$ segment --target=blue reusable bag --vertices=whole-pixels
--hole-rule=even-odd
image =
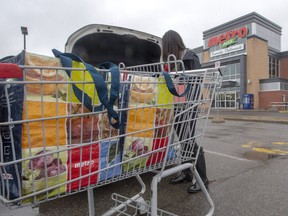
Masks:
[[[118,140],[110,140],[112,141],[100,142],[100,169],[104,169],[104,171],[101,171],[99,180],[100,182],[105,181],[114,177],[120,176],[122,172],[122,167],[120,164],[122,160],[122,156],[121,158],[122,153],[119,148],[118,150],[117,148],[117,144]]]
[[[0,84],[0,122],[7,122],[10,120],[15,121],[22,120],[23,105],[24,89],[23,85],[19,84],[11,84],[8,86]],[[0,126],[0,138],[1,146],[4,148],[0,150],[4,154],[0,161],[5,163],[6,162],[14,161],[22,158],[22,148],[21,144],[22,136],[22,124],[15,124],[17,125],[5,126]],[[10,200],[16,199],[20,197],[21,191],[21,185],[22,163],[17,163],[19,164],[4,165],[0,167],[0,195]],[[19,65],[24,65],[24,51],[18,55],[14,57],[8,58],[1,62],[0,63],[11,63]],[[10,95],[8,101],[6,95]],[[17,79],[18,82],[24,79]]]

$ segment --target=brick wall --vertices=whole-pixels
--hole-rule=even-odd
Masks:
[[[247,46],[246,50],[247,52],[247,80],[250,80],[250,83],[247,83],[247,93],[249,94],[253,94],[254,96],[254,109],[259,109],[260,107],[260,103],[261,99],[259,97],[260,84],[259,81],[261,79],[265,79],[269,78],[269,68],[268,63],[269,65],[268,52],[268,46],[267,41],[257,37],[258,36],[252,36],[247,39],[246,47]]]
[[[259,92],[259,101],[260,101],[259,105],[259,109],[271,109],[271,102],[282,102],[282,95],[285,95],[287,103],[288,103],[288,91],[282,90],[284,91],[265,91]]]

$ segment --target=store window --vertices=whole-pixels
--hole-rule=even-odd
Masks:
[[[263,91],[275,91],[284,90],[288,90],[288,84],[287,82],[283,82],[279,81],[280,82],[270,82],[260,83],[260,90]]]
[[[224,67],[225,65],[225,68],[223,72],[223,78],[222,76],[223,81],[228,80],[235,80],[240,79],[240,62],[231,62],[231,63],[223,65]]]
[[[280,83],[280,89],[283,90],[288,90],[288,83]]]
[[[280,66],[279,62],[279,59],[275,58],[276,57],[269,56],[269,78],[279,78],[279,74],[280,76],[279,71],[280,71],[279,64]]]

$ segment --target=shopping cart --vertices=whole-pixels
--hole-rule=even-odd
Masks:
[[[100,84],[104,87],[105,98],[108,94],[105,107],[99,98],[102,94],[86,69],[81,68],[56,66],[20,66],[13,64],[0,64],[0,147],[1,151],[0,164],[0,200],[10,206],[38,205],[44,202],[84,191],[88,192],[89,214],[95,216],[93,188],[109,184],[135,176],[141,186],[141,191],[133,197],[127,197],[117,194],[111,195],[116,204],[103,215],[135,215],[139,214],[156,215],[176,215],[157,208],[157,186],[161,179],[189,168],[199,183],[210,206],[207,216],[214,213],[214,204],[195,167],[200,149],[193,154],[195,143],[201,146],[211,106],[216,90],[221,84],[218,67],[188,71],[182,70],[183,62],[173,59],[166,62],[128,67],[123,64],[119,65],[118,84],[110,69],[101,68],[97,70],[105,82]],[[147,202],[143,197],[146,187],[140,175],[148,172],[155,172],[151,185],[151,199]],[[164,64],[174,68],[174,72],[167,73],[163,72]],[[179,130],[182,135],[182,140],[178,139]],[[192,159],[193,163],[183,163]]]

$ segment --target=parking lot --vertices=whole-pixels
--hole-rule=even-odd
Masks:
[[[210,181],[209,192],[215,205],[215,210],[214,215],[220,216],[224,215],[247,216],[251,215],[255,216],[259,215],[288,216],[288,188],[287,184],[288,174],[287,164],[288,154],[288,139],[286,134],[288,126],[284,124],[256,122],[250,121],[240,121],[226,120],[225,123],[211,123],[210,119],[203,144],[206,154],[205,154],[208,172],[208,176]],[[186,191],[190,184],[173,185],[169,185],[169,176],[161,181],[158,187],[158,206],[162,209],[169,211],[181,216],[196,215],[204,215],[209,211],[209,206],[202,193],[196,194],[188,194]],[[35,215],[45,216],[70,215],[68,216],[88,215],[87,193],[80,193],[78,194],[41,204],[39,208],[32,210],[29,207],[24,209],[13,211],[1,207],[0,216]],[[127,196],[131,196],[140,191],[140,188],[135,179],[131,178],[126,180],[98,188],[94,189],[96,215],[100,215],[112,206],[113,202],[110,197],[113,192]],[[147,187],[147,192],[144,197],[149,200],[150,192],[149,188],[153,173],[149,173],[142,176]]]

